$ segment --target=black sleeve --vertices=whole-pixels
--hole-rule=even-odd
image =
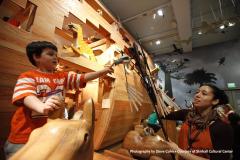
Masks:
[[[236,125],[240,120],[240,116],[236,113],[230,113],[228,116],[228,120],[229,120],[231,124]]]
[[[220,120],[218,120],[210,126],[210,134],[213,147],[214,150],[222,152],[220,153],[210,153],[210,160],[229,160],[231,155],[232,154],[228,152],[232,152],[233,147],[233,143],[234,135],[231,125],[225,123]]]
[[[177,110],[179,111],[172,112],[164,117],[160,117],[163,119],[170,120],[176,120],[185,121],[187,115],[189,111],[189,109],[180,109],[182,110]]]

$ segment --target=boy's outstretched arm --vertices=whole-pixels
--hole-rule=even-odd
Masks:
[[[94,79],[98,78],[105,75],[109,73],[112,73],[114,71],[112,67],[114,64],[113,64],[109,66],[104,68],[104,69],[94,72],[86,73],[84,77],[85,82],[90,81]]]

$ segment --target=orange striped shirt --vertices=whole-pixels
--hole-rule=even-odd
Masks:
[[[39,98],[44,103],[50,96],[55,95],[65,97],[65,90],[72,89],[84,88],[86,84],[84,80],[84,74],[79,74],[72,72],[62,72],[48,73],[44,73],[34,70],[32,70],[21,74],[18,79],[15,87],[12,99],[12,103],[18,107],[12,118],[10,136],[9,134],[8,140],[13,143],[25,143],[27,142],[31,132],[36,128],[43,126],[47,120],[47,116],[33,111],[27,107],[25,107],[23,103],[23,99],[28,96],[33,95]]]

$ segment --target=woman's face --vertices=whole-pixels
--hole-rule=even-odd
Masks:
[[[208,86],[201,86],[197,91],[194,97],[194,99],[193,104],[196,109],[204,110],[205,109],[212,106],[217,104],[218,103],[218,99],[214,99],[214,96],[212,88]]]

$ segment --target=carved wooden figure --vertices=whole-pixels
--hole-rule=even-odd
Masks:
[[[26,145],[17,152],[10,160],[24,160],[28,159],[41,160],[93,160],[93,139],[94,117],[95,117],[94,112],[94,107],[92,99],[89,99],[84,105],[83,112],[82,116],[76,112],[72,120],[68,120],[58,119],[53,120],[49,119],[47,123],[42,127],[33,131]]]
[[[160,157],[165,160],[171,160],[171,156],[166,152],[164,152],[168,150],[167,146],[162,142],[163,138],[158,135],[155,135],[150,132],[146,131],[146,129],[145,129],[139,125],[140,126],[135,127],[135,130],[129,131],[124,140],[123,143],[122,147],[130,152],[130,154],[136,157],[157,159],[156,158],[156,156]]]
[[[91,48],[88,45],[83,39],[83,33],[81,25],[74,23],[69,23],[67,26],[67,28],[73,32],[73,37],[74,41],[73,44],[69,47],[64,46],[67,50],[71,50],[76,53],[85,57],[92,61],[96,61],[96,59]]]

